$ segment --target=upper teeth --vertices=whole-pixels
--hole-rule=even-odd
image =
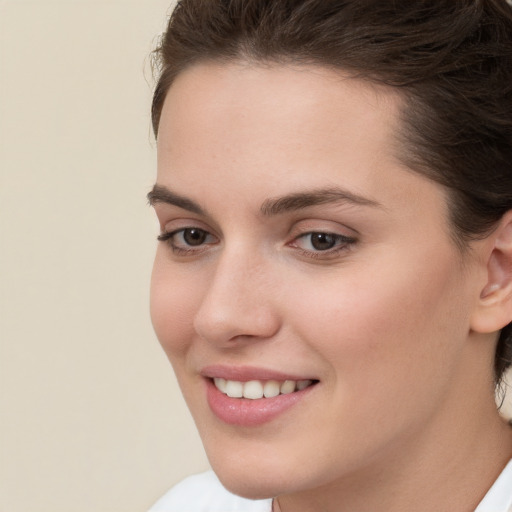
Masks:
[[[269,398],[277,396],[280,394],[288,394],[298,390],[304,389],[312,384],[312,380],[301,380],[297,381],[291,380],[280,381],[272,380],[264,381],[254,380],[245,382],[228,380],[221,378],[214,378],[214,384],[220,391],[230,397],[236,398],[259,399],[264,397]]]

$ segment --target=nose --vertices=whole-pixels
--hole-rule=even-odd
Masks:
[[[276,334],[280,327],[280,321],[278,311],[274,304],[276,295],[276,280],[272,278],[272,273],[263,262],[250,257],[246,257],[239,251],[234,250],[231,254],[225,253],[217,259],[208,277],[203,297],[194,319],[194,329],[204,339],[220,346],[229,346],[235,341],[254,341],[258,339],[267,339]]]

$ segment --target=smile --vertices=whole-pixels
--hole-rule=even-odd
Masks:
[[[260,369],[224,367],[207,368],[201,373],[205,378],[207,402],[215,416],[224,423],[235,426],[246,427],[257,427],[273,421],[291,409],[298,407],[318,387],[319,381],[315,379],[303,379],[277,372]]]
[[[313,380],[286,380],[282,381],[272,380],[263,381],[259,380],[252,380],[244,382],[233,380],[229,380],[222,378],[214,378],[213,381],[216,388],[222,393],[231,398],[243,398],[253,400],[265,398],[273,398],[282,395],[293,393],[297,391],[302,391],[313,384]]]

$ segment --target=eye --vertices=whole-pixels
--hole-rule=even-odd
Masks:
[[[305,237],[309,244],[314,250],[323,251],[331,249],[336,245],[337,240],[336,236],[328,233],[311,233]]]
[[[194,227],[189,227],[161,234],[158,238],[159,241],[167,242],[175,253],[186,253],[197,252],[203,249],[203,246],[214,244],[217,242],[217,238],[205,230]]]
[[[348,237],[343,235],[325,232],[310,232],[301,235],[294,240],[290,245],[299,248],[305,253],[309,253],[312,255],[317,256],[321,253],[332,254],[348,248],[348,247],[356,242],[356,238]]]

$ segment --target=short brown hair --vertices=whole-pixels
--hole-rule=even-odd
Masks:
[[[312,64],[348,71],[361,78],[399,88],[405,100],[401,138],[404,150],[402,157],[409,167],[446,186],[450,193],[450,211],[455,241],[464,249],[469,240],[485,236],[512,205],[512,9],[505,0],[410,0],[401,2],[386,0],[180,0],[177,5],[155,54],[159,77],[152,104],[152,124],[157,137],[162,107],[168,90],[177,75],[192,65],[207,61],[252,60],[258,62]],[[495,377],[498,384],[512,361],[512,323],[501,331],[495,357]]]

